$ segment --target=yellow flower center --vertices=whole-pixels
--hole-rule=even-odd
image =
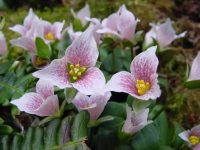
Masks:
[[[136,85],[137,90],[139,95],[143,95],[150,90],[150,86],[149,82],[145,82],[144,80],[137,80]]]
[[[54,36],[52,32],[50,32],[45,35],[45,39],[50,40],[50,41],[54,40]]]
[[[197,144],[200,142],[200,139],[196,136],[191,136],[190,135],[189,140],[192,145],[196,145]]]
[[[82,67],[78,64],[70,64],[69,67],[69,73],[72,80],[72,81],[76,81],[84,74],[87,69],[86,67]]]

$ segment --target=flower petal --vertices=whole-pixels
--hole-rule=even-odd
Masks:
[[[0,55],[5,55],[7,52],[7,47],[5,38],[3,33],[1,31],[0,33]]]
[[[188,80],[188,81],[195,80],[200,80],[200,52],[198,52],[198,53],[194,60],[193,61],[191,68],[190,74]]]
[[[156,73],[158,65],[158,59],[155,53],[156,53],[157,46],[152,46],[144,52],[141,53],[135,57],[131,64],[131,68],[130,69],[132,74],[135,78],[135,80],[143,80],[146,82],[150,83],[151,88],[150,89],[147,93],[141,96],[140,97],[137,93],[135,97],[143,100],[154,99],[155,99],[160,96],[161,92],[160,88],[157,82],[157,73]]]
[[[156,25],[152,24],[151,23],[152,27],[149,32],[146,33],[145,38],[145,44],[148,46],[152,44],[153,44],[153,39],[156,39],[157,38],[155,26]]]
[[[127,93],[135,96],[135,94],[137,91],[137,89],[135,87],[135,80],[131,73],[124,71],[120,71],[122,72],[119,72],[113,75],[111,79],[108,82],[106,86],[106,91],[110,91],[121,92]]]
[[[193,149],[194,150],[200,150],[200,143],[196,145],[195,145]]]
[[[29,13],[28,14],[25,18],[24,21],[24,25],[26,28],[30,28],[32,25],[34,21],[39,21],[39,20],[38,16],[35,15],[32,9],[29,9]]]
[[[90,114],[90,118],[91,120],[95,120],[100,116],[103,111],[105,107],[105,106],[110,98],[111,97],[111,93],[109,92],[107,92],[103,95],[94,95],[90,96],[90,101],[94,101],[96,103],[96,107],[90,108],[89,107],[88,111]]]
[[[62,89],[67,87],[71,87],[71,85],[69,83],[69,75],[67,71],[67,67],[65,58],[61,58],[63,59],[56,59],[51,62],[52,63],[43,69],[35,72],[34,71],[33,76],[34,76],[41,79],[45,80],[54,85],[57,86]]]
[[[157,38],[159,45],[161,48],[165,47],[171,43],[174,39],[176,35],[174,28],[172,27],[172,23],[170,19],[168,18],[165,23],[161,24],[157,26],[156,27],[157,34]]]
[[[31,114],[35,114],[35,112],[34,111],[40,107],[44,100],[40,94],[31,92],[32,93],[27,93],[22,96],[21,98],[14,100],[10,101],[12,102],[9,102],[17,106],[20,111],[24,111]]]
[[[41,116],[50,116],[56,113],[59,109],[59,104],[57,95],[54,95],[50,96],[41,104],[39,108],[34,111],[36,115]]]
[[[179,135],[179,137],[185,141],[190,143],[189,140],[190,130],[186,130],[188,131],[181,132]]]
[[[52,26],[52,31],[56,39],[60,39],[62,35],[61,32],[63,28],[64,24],[64,20],[63,22],[55,22]]]
[[[14,26],[9,28],[9,29],[22,35],[24,35],[26,31],[26,28],[22,25],[16,25]]]
[[[100,70],[99,68],[93,67],[91,68],[89,68],[82,77],[75,82],[73,83],[71,83],[73,87],[79,91],[80,92],[86,95],[91,95],[99,93],[102,93],[103,91],[103,89],[105,85],[105,78],[103,74]]]
[[[198,126],[194,126],[191,130],[191,134],[196,136],[200,137],[200,125],[196,125]]]
[[[67,48],[66,52],[67,62],[71,64],[80,64],[80,66],[92,67],[95,66],[99,53],[97,47],[97,45],[94,39],[93,34],[93,29],[91,28],[89,28],[84,32],[75,40],[73,42],[69,48]]]
[[[119,18],[118,18],[119,20],[117,26],[117,27],[120,32],[121,37],[124,39],[131,39],[134,35],[137,23],[140,20],[136,20],[134,15],[129,11],[127,9],[125,5],[122,5],[120,8],[118,14],[119,12]]]
[[[72,101],[72,102],[76,107],[78,110],[88,110],[88,109],[96,107],[97,104],[96,103],[94,100],[89,100],[91,99],[87,96],[83,94],[82,95],[79,91],[79,94],[78,92],[76,96]]]
[[[122,128],[122,131],[130,134],[133,134],[137,132],[143,128],[148,124],[148,121],[147,121],[149,109],[145,109],[140,111],[141,112],[136,112],[132,111],[131,107],[130,107],[127,105],[126,104],[127,117],[124,124]]]
[[[36,47],[34,41],[32,39],[25,37],[21,37],[16,39],[10,40],[10,42],[12,45],[21,47],[33,53],[35,53]]]
[[[90,9],[88,4],[86,4],[85,7],[84,7],[78,11],[77,16],[81,21],[83,25],[84,26],[85,26],[87,22],[86,17],[90,17]]]
[[[42,96],[43,96],[44,100],[45,99],[50,96],[54,95],[54,89],[53,85],[49,82],[45,80],[40,79],[37,83],[36,86],[36,92]]]

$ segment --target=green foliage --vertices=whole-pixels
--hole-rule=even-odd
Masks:
[[[179,129],[178,133],[177,130],[178,126],[175,125],[168,121],[165,114],[163,113],[161,113],[157,119],[151,124],[146,127],[139,132],[131,139],[131,143],[132,147],[136,150],[146,150],[163,149],[172,149],[180,147],[180,143],[181,144],[178,140],[179,137],[173,135],[179,135],[177,134],[181,131]]]
[[[37,49],[37,55],[42,58],[46,59],[50,59],[51,55],[52,51],[51,53],[51,49],[50,46],[47,45],[42,38],[38,37],[37,37],[35,41],[35,42]]]
[[[87,137],[87,125],[89,117],[87,113],[85,112],[81,112],[74,117],[76,118],[74,118],[70,116],[66,117],[63,119],[55,119],[48,123],[47,126],[43,127],[31,127],[23,134],[15,134],[8,136],[0,136],[0,149],[12,149],[27,150],[31,149],[35,150],[48,149],[53,149],[57,147],[64,150],[66,147],[71,148],[68,150],[73,150],[77,146],[83,146],[82,143],[85,137]],[[5,126],[0,126],[4,131],[4,132],[7,131],[7,127],[6,129]]]

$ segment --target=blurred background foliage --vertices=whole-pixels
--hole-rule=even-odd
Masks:
[[[72,17],[70,13],[71,8],[78,10],[83,7],[87,2],[90,6],[92,17],[103,18],[116,11],[121,4],[126,4],[127,8],[135,14],[135,16],[141,20],[136,29],[137,31],[144,30],[146,33],[150,28],[149,23],[161,21],[169,17],[175,22],[175,27],[177,32],[187,31],[187,35],[185,38],[175,41],[171,49],[161,53],[158,56],[160,60],[159,69],[159,80],[162,90],[162,95],[157,101],[163,105],[169,119],[170,119],[181,124],[186,128],[190,128],[200,122],[200,99],[199,101],[200,94],[199,90],[189,90],[183,86],[186,79],[186,72],[188,65],[190,66],[193,59],[196,55],[200,48],[200,0],[108,0],[97,0],[99,1],[91,0],[28,0],[24,1],[20,0],[0,0],[0,15],[6,17],[6,23],[3,31],[6,37],[7,41],[18,36],[7,28],[17,24],[21,24],[29,9],[29,8],[33,8],[35,13],[42,18],[51,22],[65,20],[65,26],[67,27],[72,20]],[[12,47],[9,45],[10,54],[9,55],[10,58],[19,58],[23,52],[21,48]],[[17,81],[20,83],[11,83],[14,84],[20,84],[21,88],[17,90],[22,90],[26,86],[32,83],[32,77],[27,84],[21,84],[25,81]],[[33,71],[25,68],[27,74]],[[3,113],[6,108],[2,108]],[[5,63],[5,66],[10,65]],[[7,95],[12,95],[12,92]]]

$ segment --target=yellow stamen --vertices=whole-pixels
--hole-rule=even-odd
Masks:
[[[69,67],[69,73],[71,77],[72,81],[77,81],[85,72],[87,68],[85,67],[81,67],[80,64],[70,64]]]
[[[150,90],[150,86],[149,82],[145,82],[144,80],[137,80],[136,83],[136,87],[139,95],[143,95]]]
[[[75,80],[76,82],[77,78],[76,76],[75,76],[73,76],[73,80]]]
[[[50,41],[54,40],[54,36],[52,32],[50,32],[45,35],[45,39],[50,40]]]
[[[190,135],[189,140],[192,145],[196,145],[197,144],[200,142],[200,139],[196,136],[191,136]]]
[[[82,74],[83,73],[79,71],[77,74],[77,76],[81,76]]]

